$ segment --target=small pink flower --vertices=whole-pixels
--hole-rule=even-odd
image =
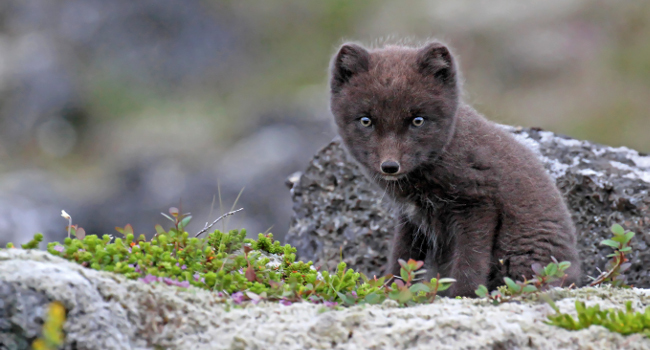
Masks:
[[[57,245],[53,247],[53,249],[59,252],[63,252],[64,251],[64,247],[60,245]]]
[[[233,294],[232,293],[231,297],[234,303],[238,305],[240,305],[244,300],[244,294],[241,292],[237,292]]]
[[[338,303],[336,302],[326,301],[322,304],[324,304],[324,306],[329,307],[334,307],[338,306]]]
[[[148,284],[154,282],[158,282],[159,280],[159,278],[153,275],[150,274],[144,277],[139,279],[141,281]]]
[[[283,299],[279,301],[280,304],[286,306],[292,305],[292,302],[288,300],[284,299]]]

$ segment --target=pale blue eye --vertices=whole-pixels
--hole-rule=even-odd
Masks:
[[[422,117],[415,117],[412,122],[413,125],[417,127],[421,126],[424,122],[424,118]]]
[[[372,122],[370,118],[366,117],[362,117],[360,120],[361,125],[365,127],[370,127],[372,124]]]

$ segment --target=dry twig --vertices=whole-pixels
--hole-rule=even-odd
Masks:
[[[238,212],[243,210],[243,208],[241,208],[236,210],[228,212],[222,215],[215,220],[209,225],[205,224],[207,225],[200,231],[194,236],[197,237],[204,233],[214,225],[223,219]]]

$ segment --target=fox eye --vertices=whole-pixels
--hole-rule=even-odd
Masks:
[[[360,117],[360,122],[362,126],[366,127],[370,127],[372,124],[372,122],[370,118],[366,117],[362,117],[361,119]]]
[[[421,126],[424,122],[424,118],[422,117],[415,117],[414,119],[413,117],[412,124],[416,127],[417,127]]]

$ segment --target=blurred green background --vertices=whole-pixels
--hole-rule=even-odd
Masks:
[[[292,203],[283,180],[290,174],[304,169],[311,156],[334,136],[328,109],[327,71],[330,58],[340,44],[349,39],[376,47],[386,42],[424,43],[429,38],[442,39],[454,48],[463,71],[465,99],[491,119],[506,124],[539,127],[581,139],[650,152],[650,1],[518,0],[378,1],[38,0],[3,0],[0,4],[0,241],[22,243],[36,231],[46,233],[46,240],[62,239],[66,222],[59,214],[63,208],[90,234],[114,233],[114,227],[132,223],[137,233],[154,233],[153,224],[166,222],[159,213],[174,205],[195,216],[189,230],[196,231],[232,205],[243,187],[238,206],[246,209],[229,220],[227,228],[246,227],[252,234],[272,228],[277,237],[283,237],[288,226]]]

